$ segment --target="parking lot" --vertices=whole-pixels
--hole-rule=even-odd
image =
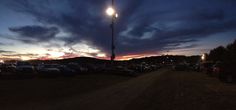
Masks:
[[[199,72],[185,71],[175,71],[165,68],[153,72],[144,74],[137,77],[101,74],[81,75],[74,77],[44,78],[9,80],[0,80],[0,109],[5,110],[66,110],[64,109],[76,110],[80,109],[85,110],[91,110],[95,109],[102,110],[144,110],[142,109],[151,110],[181,110],[186,109],[207,110],[211,109],[220,110],[234,110],[236,107],[235,103],[236,101],[236,84],[228,84],[220,82],[217,78],[207,76],[207,75]]]

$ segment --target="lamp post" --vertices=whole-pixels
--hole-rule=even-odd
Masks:
[[[112,6],[107,9],[106,12],[108,15],[112,17],[112,21],[110,27],[112,31],[111,46],[111,61],[113,62],[115,58],[115,52],[114,37],[114,28],[115,20],[118,16],[118,14],[117,14],[115,9],[114,8],[114,0],[112,0]]]

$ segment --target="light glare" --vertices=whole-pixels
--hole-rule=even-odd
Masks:
[[[109,7],[106,11],[106,12],[109,16],[113,16],[115,12],[115,10],[111,7]]]
[[[203,61],[207,58],[206,57],[204,53],[201,57],[201,58]]]
[[[4,61],[2,60],[0,60],[0,63],[4,63]]]
[[[116,13],[115,17],[118,18],[118,14]]]

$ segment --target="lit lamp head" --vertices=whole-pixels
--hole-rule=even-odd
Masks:
[[[106,10],[107,15],[116,17],[117,18],[118,18],[118,14],[116,12],[114,8],[110,7]]]
[[[115,14],[115,10],[111,7],[109,7],[106,11],[107,15],[112,16]]]

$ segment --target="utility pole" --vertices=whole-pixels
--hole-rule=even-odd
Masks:
[[[114,32],[115,18],[115,14],[113,14],[112,17],[111,29],[112,31],[112,37],[111,41],[112,39],[111,44],[111,61],[113,62],[115,59],[115,51],[114,38]],[[112,6],[114,9],[114,0],[112,0]]]
[[[114,30],[115,26],[114,28],[116,18],[118,18],[118,15],[114,7],[116,6],[114,5],[114,3],[115,5],[114,0],[112,0],[112,6],[107,9],[106,11],[109,16],[111,16],[112,20],[110,26],[112,32],[111,45],[111,61],[113,62],[114,61],[116,56],[115,55],[115,49],[114,36],[115,38],[114,32],[115,34]]]

